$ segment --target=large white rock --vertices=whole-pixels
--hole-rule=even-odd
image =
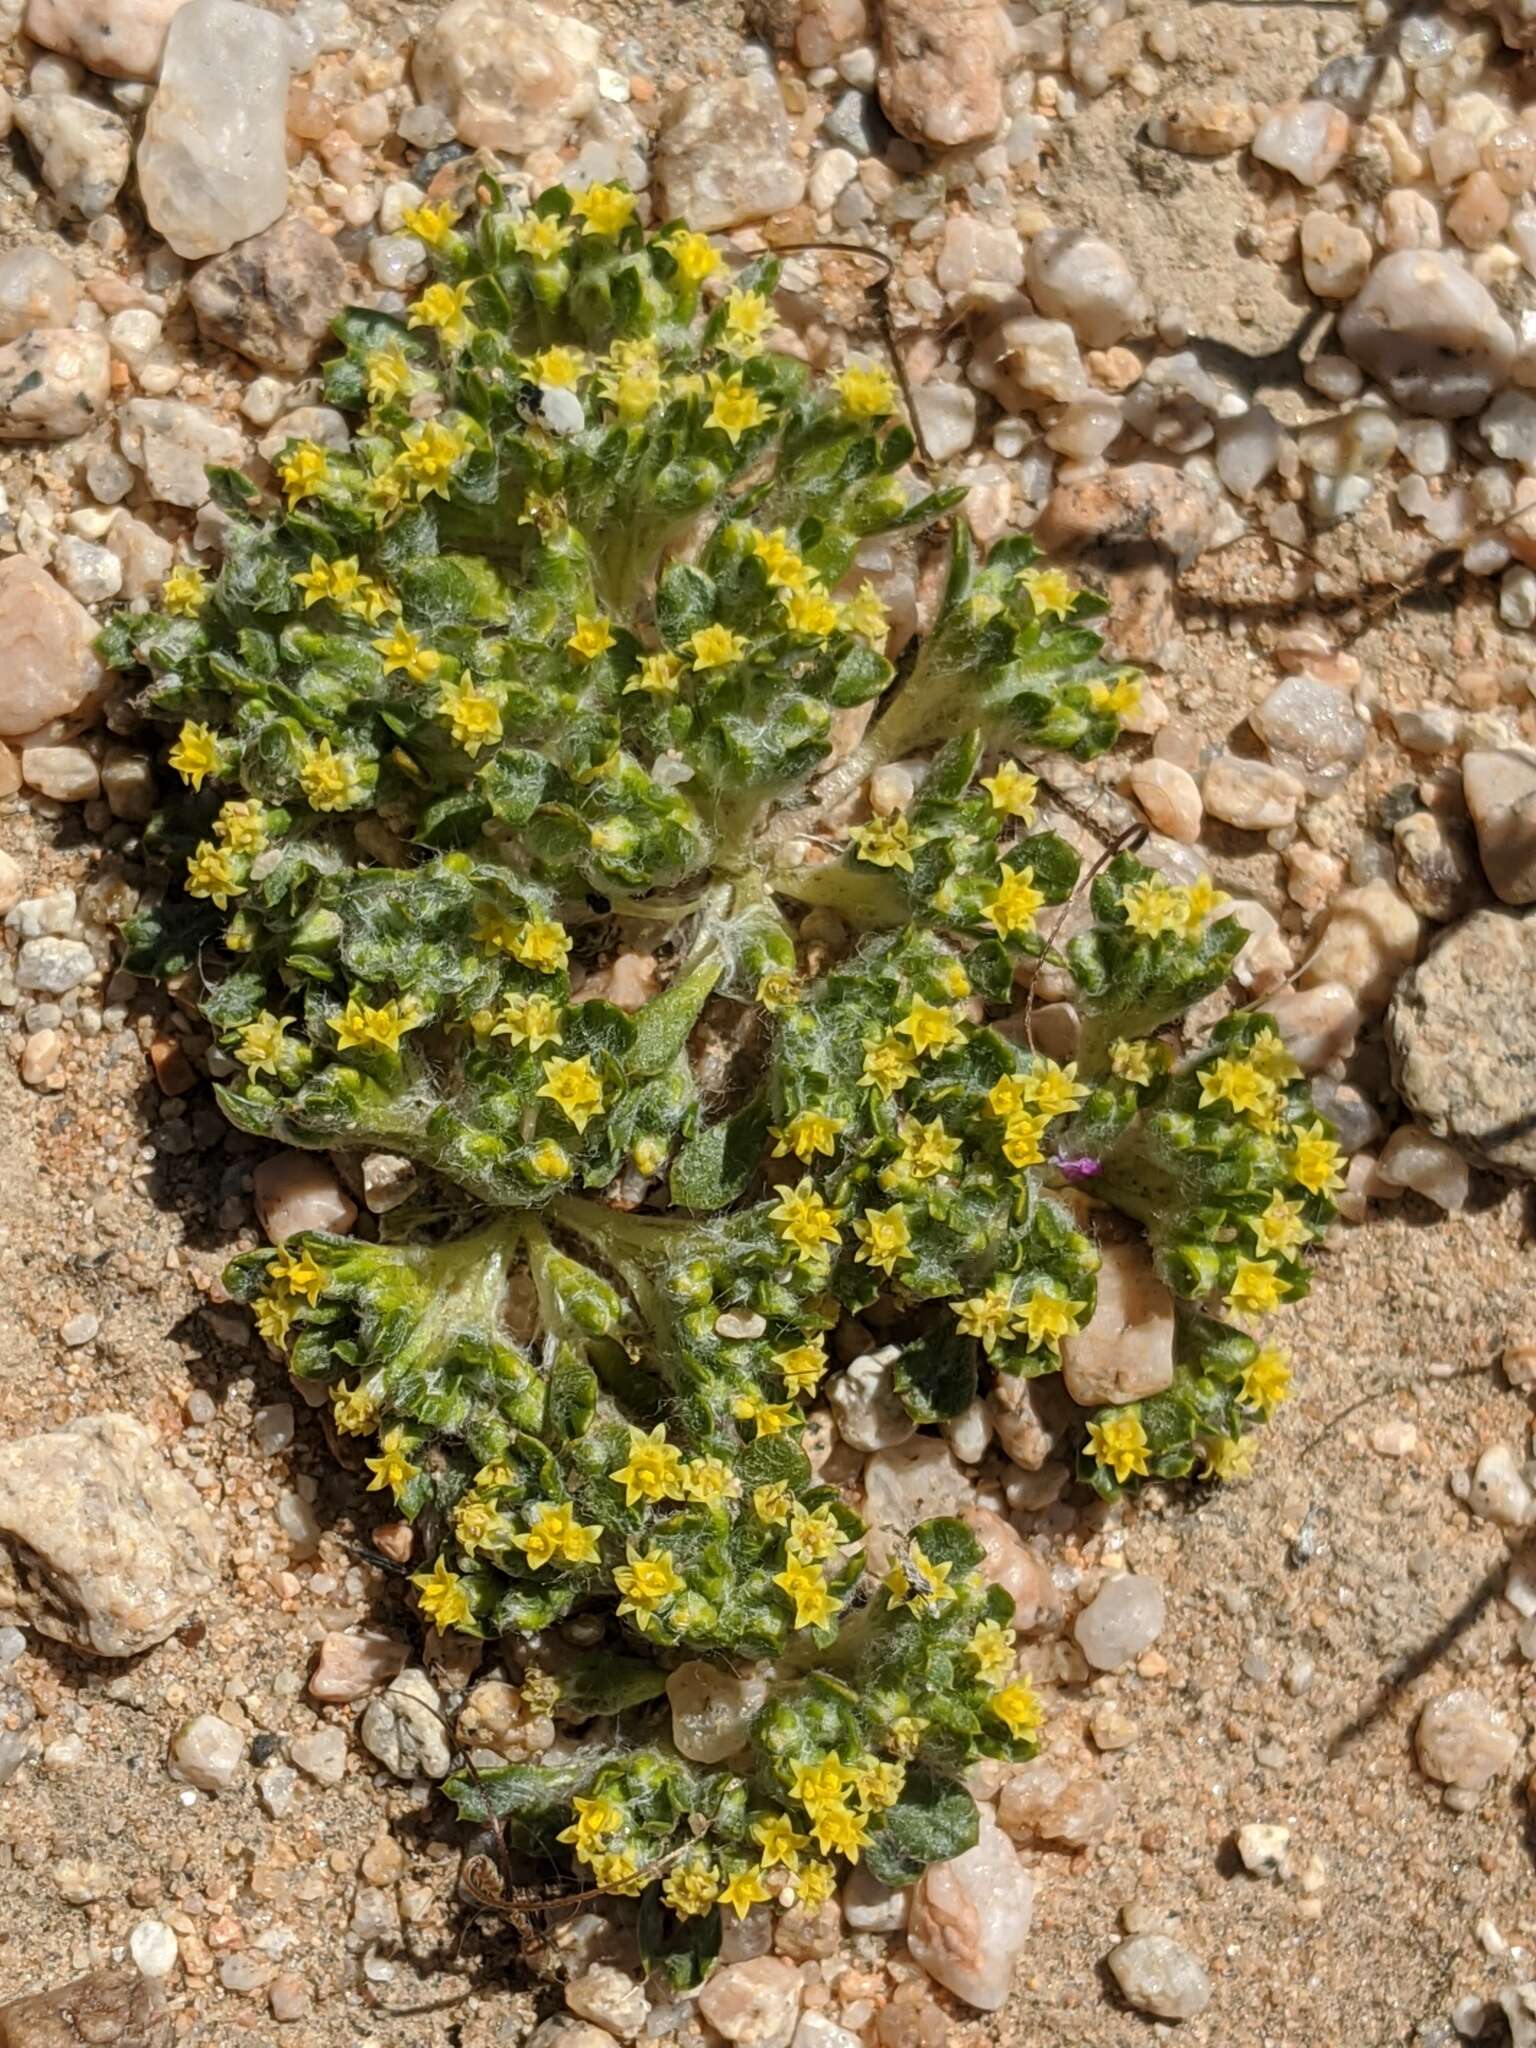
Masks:
[[[32,40],[50,49],[75,58],[94,72],[114,77],[153,80],[160,65],[169,23],[187,0],[29,0],[24,25]]]
[[[52,92],[25,100],[16,108],[15,121],[32,150],[46,184],[69,213],[90,221],[100,216],[111,206],[126,179],[131,159],[131,133],[123,118],[81,96]]]
[[[979,1833],[975,1846],[953,1860],[929,1866],[915,1887],[907,1935],[911,1955],[928,1974],[968,2004],[981,2011],[999,2011],[1007,2000],[1013,1968],[1030,1932],[1034,1882],[987,1806],[978,1808]]]
[[[0,737],[13,739],[90,710],[111,679],[93,648],[97,627],[90,614],[29,557],[17,554],[0,561]]]
[[[1488,290],[1453,256],[1431,249],[1401,250],[1383,257],[1340,319],[1339,338],[1350,356],[1387,388],[1395,402],[1408,412],[1457,419],[1479,412],[1507,381],[1515,350],[1514,334]]]
[[[767,1700],[767,1681],[749,1671],[742,1675],[699,1661],[691,1661],[678,1666],[666,1679],[666,1693],[671,1710],[673,1742],[681,1754],[692,1761],[716,1765],[746,1748],[752,1720]]]
[[[416,43],[412,75],[421,99],[449,117],[461,142],[517,154],[563,145],[597,100],[597,63],[602,43],[596,31],[579,20],[526,0],[452,0]]]
[[[122,454],[133,467],[141,471],[151,495],[159,502],[195,509],[208,501],[210,492],[205,470],[211,464],[238,464],[245,453],[245,442],[238,431],[219,422],[201,406],[170,399],[141,398],[128,401],[117,412],[117,427]]]
[[[282,19],[235,0],[191,0],[171,21],[157,90],[148,112],[137,158],[140,194],[151,224],[183,258],[217,255],[273,223],[287,204],[286,123],[291,43]]]
[[[790,125],[776,77],[764,68],[754,68],[740,77],[693,84],[667,105],[658,139],[656,166],[665,216],[681,216],[700,232],[715,231],[758,220],[798,204],[806,189],[806,170],[790,153]]]

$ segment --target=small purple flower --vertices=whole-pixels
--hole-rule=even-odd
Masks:
[[[1100,1161],[1089,1156],[1073,1157],[1058,1155],[1053,1162],[1059,1172],[1066,1178],[1073,1181],[1088,1180],[1098,1175],[1102,1169]]]

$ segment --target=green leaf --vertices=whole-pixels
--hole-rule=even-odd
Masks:
[[[766,1144],[772,1112],[766,1098],[758,1097],[730,1118],[705,1126],[683,1145],[672,1168],[669,1183],[670,1199],[681,1208],[709,1213],[726,1207],[743,1193],[758,1169]]]
[[[975,1804],[963,1785],[918,1765],[909,1766],[901,1798],[881,1815],[864,1855],[865,1866],[879,1882],[898,1889],[911,1884],[933,1863],[948,1861],[976,1845],[980,1826]]]
[[[893,1367],[893,1383],[908,1413],[920,1425],[933,1424],[957,1416],[976,1398],[978,1369],[975,1343],[959,1335],[951,1322],[942,1325],[903,1349]]]
[[[662,1696],[668,1673],[655,1663],[624,1656],[608,1648],[574,1656],[558,1665],[561,1715],[578,1720],[620,1714]]]
[[[705,1980],[719,1955],[722,1932],[720,1909],[712,1908],[708,1913],[681,1919],[664,1906],[660,1882],[649,1886],[642,1897],[636,1931],[642,1961],[648,1971],[662,1971],[678,1991],[693,1990]]]

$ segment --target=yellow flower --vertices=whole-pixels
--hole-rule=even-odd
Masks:
[[[578,614],[574,629],[565,642],[567,649],[582,661],[590,661],[613,647],[616,640],[611,623],[607,618],[599,615]]]
[[[1039,617],[1052,616],[1059,620],[1068,619],[1079,592],[1061,569],[1027,567],[1019,572],[1018,581],[1028,593],[1034,614]]]
[[[233,852],[246,855],[256,855],[267,846],[266,808],[259,800],[231,800],[224,804],[215,818],[213,828],[216,839]]]
[[[761,293],[732,290],[727,297],[723,345],[728,352],[744,359],[760,352],[764,336],[774,323],[773,309],[767,297]]]
[[[752,1824],[750,1831],[753,1838],[761,1846],[760,1864],[763,1869],[782,1868],[792,1873],[799,1870],[803,1851],[809,1847],[809,1838],[798,1832],[789,1816],[782,1812],[772,1812],[761,1817]]]
[[[306,753],[299,767],[298,778],[301,789],[312,809],[321,812],[345,810],[358,802],[363,794],[362,779],[355,761],[349,753],[335,751],[329,738],[323,738]]]
[[[884,1810],[895,1804],[902,1794],[906,1775],[903,1763],[883,1761],[869,1756],[855,1766],[856,1791],[866,1811],[872,1813]]]
[[[950,1584],[953,1565],[951,1561],[937,1562],[929,1558],[914,1539],[904,1555],[894,1559],[883,1581],[890,1595],[890,1605],[894,1608],[910,1607],[919,1615],[935,1611],[959,1597],[959,1588]]]
[[[806,1258],[815,1257],[823,1245],[833,1246],[840,1242],[838,1226],[841,1216],[826,1204],[808,1176],[791,1190],[781,1190],[780,1201],[768,1214],[777,1227],[779,1236]]]
[[[549,1181],[565,1179],[572,1169],[568,1154],[554,1140],[544,1140],[537,1145],[529,1156],[529,1164],[536,1176]]]
[[[1228,1483],[1251,1477],[1258,1444],[1253,1437],[1239,1438],[1216,1437],[1202,1440],[1201,1444],[1204,1460],[1199,1477]]]
[[[246,884],[238,877],[231,852],[208,841],[202,841],[187,861],[186,886],[188,894],[196,898],[211,900],[219,910],[227,909],[230,899],[245,892]]]
[[[1139,935],[1152,938],[1184,932],[1186,917],[1180,891],[1154,879],[1143,879],[1128,885],[1122,893],[1121,902],[1129,928]]]
[[[367,395],[371,404],[379,405],[406,394],[410,389],[414,375],[411,364],[400,344],[396,342],[367,353],[364,358],[364,367]]]
[[[1075,1333],[1086,1306],[1083,1302],[1062,1297],[1037,1287],[1019,1310],[1020,1318],[1031,1348],[1056,1344],[1063,1336]]]
[[[412,682],[427,682],[436,675],[442,665],[442,656],[434,650],[425,646],[403,624],[399,624],[389,636],[376,639],[370,644],[383,658],[386,675],[402,671]]]
[[[441,248],[452,231],[456,218],[453,208],[446,203],[439,205],[426,204],[404,210],[400,218],[403,228],[434,250]]]
[[[1339,1145],[1328,1136],[1322,1123],[1318,1121],[1296,1133],[1290,1167],[1292,1178],[1311,1194],[1329,1195],[1344,1184],[1337,1165],[1340,1154]]]
[[[1090,686],[1090,697],[1095,709],[1110,712],[1121,718],[1133,716],[1141,706],[1141,687],[1139,678],[1127,673],[1108,684],[1100,682]]]
[[[439,282],[428,286],[412,308],[408,320],[409,328],[430,328],[436,330],[447,347],[455,349],[464,347],[476,331],[467,311],[473,288],[472,279],[455,287]]]
[[[210,589],[200,568],[190,564],[178,564],[165,579],[161,591],[161,609],[173,616],[196,617],[209,599]]]
[[[888,370],[879,365],[854,362],[848,365],[835,380],[835,386],[846,410],[854,418],[871,419],[890,415],[896,408],[896,387]]]
[[[818,1155],[833,1156],[836,1149],[836,1137],[845,1128],[846,1119],[832,1116],[822,1111],[808,1109],[796,1113],[782,1130],[774,1128],[771,1133],[776,1141],[772,1157],[779,1158],[791,1153],[803,1163],[810,1163]]]
[[[331,480],[329,458],[326,451],[311,441],[301,440],[276,462],[275,470],[286,495],[290,508],[305,497],[311,496]]]
[[[1064,1066],[1045,1058],[1038,1058],[1020,1080],[1019,1091],[1022,1100],[1048,1119],[1073,1112],[1087,1099],[1091,1091],[1087,1085],[1078,1081],[1076,1061]]]
[[[540,261],[548,261],[563,251],[573,238],[573,230],[565,223],[549,215],[532,214],[514,223],[512,231],[513,244],[518,253],[529,255]]]
[[[1246,1219],[1248,1227],[1252,1232],[1258,1252],[1262,1255],[1274,1253],[1289,1255],[1307,1242],[1312,1234],[1297,1205],[1286,1201],[1276,1192],[1263,1212]]]
[[[575,390],[589,366],[584,351],[564,345],[553,345],[532,356],[528,362],[529,374],[536,383],[548,388]]]
[[[615,1569],[613,1576],[614,1584],[623,1597],[617,1608],[618,1615],[636,1614],[643,1617],[653,1614],[659,1605],[671,1599],[684,1588],[684,1582],[675,1569],[671,1552],[653,1548],[642,1552],[631,1544],[626,1546],[627,1563]]]
[[[741,1482],[731,1467],[718,1457],[706,1456],[689,1461],[681,1467],[680,1484],[685,1498],[712,1507],[721,1506],[725,1501],[739,1498],[742,1491]]]
[[[428,420],[405,434],[401,452],[397,460],[402,476],[415,485],[418,498],[433,495],[448,496],[447,484],[453,470],[470,446],[467,434],[445,426],[437,420]]]
[[[771,1013],[775,1014],[793,1006],[798,999],[798,985],[795,975],[788,970],[768,969],[760,977],[755,992],[755,1000]]]
[[[999,766],[995,774],[981,779],[981,786],[988,791],[993,809],[1000,814],[1017,818],[1027,824],[1034,823],[1039,786],[1038,779],[1011,760],[1004,760]]]
[[[909,1759],[916,1757],[929,1722],[921,1716],[902,1715],[892,1721],[886,1733],[886,1742],[898,1758]]]
[[[1002,1150],[1007,1163],[1017,1171],[1042,1163],[1045,1156],[1041,1141],[1050,1121],[1049,1115],[1021,1111],[1008,1118],[1004,1127]]]
[[[661,400],[663,387],[660,369],[654,364],[645,364],[632,367],[605,381],[604,389],[613,402],[622,422],[633,425],[645,420]]]
[[[522,1551],[531,1569],[537,1570],[557,1557],[573,1564],[597,1562],[601,1525],[582,1525],[577,1523],[568,1503],[542,1509],[528,1531],[511,1539],[511,1546]]]
[[[378,1006],[370,1006],[353,993],[339,1017],[331,1019],[331,1027],[337,1034],[337,1051],[360,1048],[398,1054],[401,1037],[419,1025],[423,1019],[411,999],[390,999]]]
[[[439,704],[440,711],[446,716],[454,742],[472,757],[486,746],[498,742],[502,736],[501,710],[495,699],[477,688],[472,679],[464,677],[443,692]]]
[[[662,1887],[662,1896],[668,1907],[681,1918],[699,1917],[709,1912],[720,1896],[721,1876],[712,1863],[682,1863],[667,1874]]]
[[[1161,1050],[1156,1041],[1116,1039],[1110,1044],[1109,1055],[1111,1070],[1116,1077],[1140,1087],[1151,1085],[1161,1066]]]
[[[1209,916],[1231,900],[1226,893],[1216,888],[1208,874],[1202,876],[1184,891],[1186,930],[1189,936],[1198,936]]]
[[[916,1060],[910,1048],[892,1035],[880,1039],[864,1041],[865,1055],[859,1085],[873,1087],[884,1099],[888,1099],[914,1078],[918,1070]]]
[[[1226,1297],[1227,1306],[1235,1313],[1247,1316],[1260,1316],[1273,1310],[1286,1296],[1286,1286],[1274,1266],[1265,1261],[1240,1258],[1236,1263],[1233,1284]]]
[[[1036,914],[1046,901],[1044,894],[1034,886],[1034,870],[1029,866],[1016,870],[1004,866],[1001,871],[1001,879],[995,895],[982,906],[983,912],[1000,938],[1031,932]]]
[[[1005,1120],[1017,1114],[1032,1098],[1026,1091],[1026,1080],[1023,1074],[1011,1072],[1003,1075],[993,1084],[985,1099],[992,1115]]]
[[[270,1264],[268,1270],[269,1278],[290,1293],[301,1296],[312,1308],[328,1285],[329,1275],[313,1259],[306,1248],[296,1253],[284,1248]]]
[[[297,1313],[297,1304],[290,1299],[269,1295],[258,1298],[253,1306],[254,1319],[259,1333],[268,1344],[280,1351],[284,1348],[291,1325]]]
[[[967,1650],[976,1663],[982,1683],[990,1687],[1000,1686],[1013,1670],[1016,1652],[1013,1633],[994,1620],[983,1620],[973,1631],[967,1643]]]
[[[588,233],[608,237],[616,237],[634,216],[636,204],[634,195],[621,187],[605,184],[595,184],[574,195],[571,211],[583,220]]]
[[[855,1220],[853,1227],[860,1244],[855,1256],[856,1262],[868,1264],[892,1276],[899,1261],[911,1255],[910,1231],[905,1211],[898,1205],[882,1211],[870,1210]]]
[[[571,1805],[575,1818],[571,1824],[557,1835],[556,1840],[574,1845],[578,1859],[590,1862],[595,1851],[623,1826],[624,1816],[620,1809],[611,1799],[599,1794],[594,1796],[572,1796]]]
[[[923,1181],[954,1171],[959,1163],[963,1149],[960,1140],[948,1133],[940,1117],[925,1125],[914,1119],[904,1121],[901,1128],[899,1164],[910,1177]]]
[[[312,553],[308,572],[295,572],[290,580],[305,593],[304,602],[306,610],[323,601],[343,602],[352,596],[363,580],[356,557],[329,560],[317,553]]]
[[[774,1481],[755,1487],[752,1496],[753,1509],[759,1520],[771,1526],[778,1526],[788,1522],[794,1501],[786,1481]]]
[[[219,773],[220,767],[219,743],[211,728],[197,721],[186,720],[168,756],[171,766],[195,789],[200,790],[205,777]]]
[[[441,1631],[469,1626],[473,1621],[473,1609],[462,1579],[448,1568],[440,1555],[431,1573],[413,1573],[410,1583],[420,1591],[419,1607],[432,1624]]]
[[[670,696],[676,693],[683,671],[683,663],[674,653],[661,651],[643,657],[635,674],[624,685],[624,694],[645,693],[657,696]]]
[[[1117,1482],[1122,1484],[1131,1475],[1147,1476],[1149,1443],[1138,1412],[1133,1407],[1115,1411],[1105,1422],[1089,1422],[1088,1431],[1091,1452],[1096,1462],[1112,1471]]]
[[[561,972],[567,963],[572,943],[564,927],[555,921],[535,918],[512,928],[502,949],[508,951],[521,964],[535,971],[550,974]]]
[[[753,1866],[747,1866],[736,1871],[719,1891],[718,1897],[720,1905],[729,1907],[739,1919],[744,1919],[754,1904],[767,1902],[773,1896],[764,1882],[760,1868]]]
[[[1230,1057],[1220,1057],[1199,1072],[1201,1086],[1200,1107],[1205,1108],[1223,1100],[1239,1113],[1262,1117],[1267,1113],[1275,1097],[1275,1086],[1248,1061]]]
[[[840,1854],[853,1864],[859,1863],[862,1849],[870,1844],[868,1816],[828,1805],[811,1816],[812,1832],[818,1846],[823,1852]]]
[[[842,610],[842,623],[845,630],[877,647],[883,647],[889,635],[889,615],[872,583],[867,578],[862,580],[854,597],[844,602]]]
[[[536,1092],[538,1097],[551,1100],[582,1134],[593,1116],[603,1113],[604,1095],[600,1078],[592,1072],[589,1055],[583,1055],[576,1059],[552,1057],[543,1064],[544,1083]]]
[[[818,1340],[791,1347],[774,1354],[773,1362],[781,1374],[792,1397],[800,1398],[815,1391],[824,1376],[827,1366],[827,1360]]]
[[[822,639],[828,638],[840,625],[840,610],[823,589],[813,586],[805,591],[781,593],[788,628],[796,634]]]
[[[889,818],[879,818],[851,829],[850,838],[860,860],[885,869],[898,868],[910,874],[914,871],[913,853],[924,842],[915,838],[907,817],[899,814]]]
[[[1286,1354],[1276,1347],[1263,1347],[1258,1351],[1244,1374],[1240,1388],[1241,1398],[1246,1404],[1257,1408],[1266,1418],[1289,1397],[1292,1375]]]
[[[332,1421],[338,1432],[344,1435],[363,1435],[369,1433],[376,1425],[379,1413],[378,1401],[361,1385],[351,1388],[341,1381],[332,1390]]]
[[[825,1626],[838,1611],[838,1603],[820,1571],[810,1562],[792,1558],[782,1571],[773,1576],[773,1582],[789,1596],[794,1608],[793,1629]]]
[[[1300,1077],[1302,1070],[1292,1056],[1277,1031],[1272,1026],[1265,1024],[1256,1035],[1247,1053],[1251,1063],[1270,1080],[1281,1086]]]
[[[956,1323],[962,1334],[977,1339],[989,1357],[999,1343],[1017,1333],[1018,1314],[1010,1292],[1001,1285],[993,1284],[981,1294],[959,1303],[955,1308]]]
[[[256,1018],[244,1026],[234,1055],[253,1077],[264,1072],[277,1076],[287,1048],[283,1035],[294,1020],[263,1009]]]
[[[695,287],[715,274],[721,266],[721,259],[706,235],[681,227],[661,244],[671,256],[684,283]],[[743,296],[733,292],[732,299]]]
[[[667,1441],[665,1425],[658,1424],[647,1434],[631,1425],[629,1457],[626,1463],[609,1474],[611,1480],[625,1487],[625,1505],[631,1508],[642,1500],[653,1503],[668,1499],[680,1500],[686,1497],[682,1479],[683,1463],[681,1453]]]
[[[374,1475],[368,1486],[367,1491],[389,1490],[397,1494],[418,1474],[419,1469],[410,1462],[402,1447],[403,1431],[397,1428],[391,1430],[382,1438],[380,1456],[364,1460],[365,1467]]]
[[[740,661],[746,653],[747,642],[722,624],[714,624],[695,631],[685,645],[693,657],[692,666],[695,672],[703,672]]]
[[[789,1531],[786,1538],[786,1548],[790,1555],[809,1562],[824,1562],[835,1554],[844,1541],[843,1533],[829,1507],[808,1510],[796,1502],[792,1510]]]
[[[1017,1740],[1033,1735],[1043,1723],[1044,1712],[1028,1680],[1019,1679],[993,1693],[987,1702],[989,1709],[1008,1729]]]
[[[536,1052],[547,1044],[561,1043],[561,1006],[551,998],[540,995],[513,994],[506,999],[489,1028],[489,1035],[507,1037],[514,1045],[525,1046]]]
[[[775,1437],[785,1433],[802,1419],[796,1409],[789,1403],[770,1403],[754,1390],[735,1396],[732,1405],[732,1413],[739,1420],[752,1422],[754,1426],[754,1440]]]
[[[494,1546],[506,1527],[506,1520],[494,1504],[470,1495],[461,1500],[453,1511],[452,1520],[456,1540],[467,1556],[474,1557],[484,1548]]]
[[[906,1015],[894,1027],[896,1032],[908,1039],[919,1056],[944,1051],[964,1042],[965,1034],[960,1020],[951,1009],[931,1004],[921,998],[914,998]]]
[[[772,408],[766,405],[759,392],[745,385],[739,373],[726,378],[712,377],[709,385],[713,401],[704,423],[723,432],[734,447],[744,433],[761,425],[772,416]]]
[[[838,1886],[837,1872],[833,1865],[821,1859],[813,1859],[803,1865],[795,1875],[793,1887],[796,1903],[805,1910],[815,1912],[833,1896]]]

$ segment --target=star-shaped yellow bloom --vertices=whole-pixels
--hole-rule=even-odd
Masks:
[[[440,1555],[431,1572],[413,1574],[410,1583],[418,1589],[420,1609],[439,1631],[467,1628],[473,1621],[473,1610],[467,1587],[463,1579],[448,1568]]]
[[[629,1455],[626,1463],[610,1473],[609,1478],[625,1488],[625,1505],[631,1507],[642,1501],[682,1500],[685,1496],[682,1453],[668,1442],[664,1424],[657,1424],[648,1434],[631,1426]]]
[[[1088,1429],[1090,1450],[1096,1462],[1112,1471],[1116,1481],[1122,1484],[1132,1475],[1147,1476],[1149,1469],[1149,1442],[1139,1415],[1132,1407],[1111,1412],[1107,1420],[1090,1422]]]
[[[794,1189],[781,1189],[780,1202],[768,1212],[781,1238],[804,1257],[815,1257],[823,1245],[831,1246],[840,1243],[839,1229],[840,1215],[827,1204],[807,1176]]]
[[[543,1064],[544,1082],[536,1092],[537,1096],[551,1100],[578,1130],[582,1134],[594,1116],[602,1113],[604,1106],[604,1092],[601,1080],[592,1070],[589,1055],[583,1055],[575,1059],[552,1057]]]
[[[853,1228],[860,1245],[855,1255],[856,1262],[869,1264],[890,1276],[901,1261],[910,1256],[911,1242],[909,1222],[904,1211],[899,1205],[881,1211],[869,1210],[854,1221]]]
[[[981,787],[987,790],[994,810],[1004,815],[1017,818],[1026,824],[1034,823],[1039,786],[1038,779],[1011,760],[1003,760],[994,775],[981,779]]]

